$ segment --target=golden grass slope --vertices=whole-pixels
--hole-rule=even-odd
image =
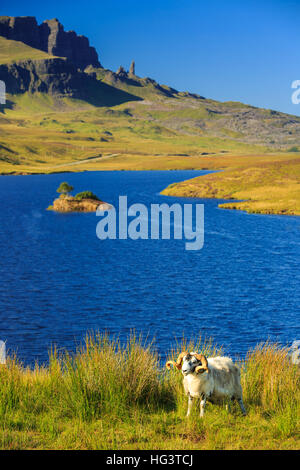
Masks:
[[[221,155],[228,153],[232,155],[263,154],[271,151],[267,147],[235,141],[229,138],[214,137],[207,135],[191,135],[184,130],[174,130],[148,117],[149,109],[153,109],[153,105],[142,102],[131,102],[112,107],[94,107],[85,102],[68,98],[60,99],[54,96],[37,93],[33,95],[27,94],[6,97],[9,104],[0,115],[0,170],[1,174],[14,173],[46,173],[58,170],[54,167],[59,165],[61,169],[64,164],[68,165],[102,155],[119,154],[113,161],[103,163],[103,169],[162,169],[201,168],[203,155]],[[69,171],[80,171],[83,167],[70,168]],[[169,107],[167,103],[160,103],[159,107]],[[97,162],[97,168],[102,169],[102,162]],[[88,162],[86,169],[90,169]]]
[[[218,173],[210,174],[179,183],[171,185],[161,193],[165,195],[172,196],[206,198],[231,199],[242,200],[242,202],[221,203],[218,207],[229,209],[238,209],[253,213],[296,215],[300,215],[300,156],[294,154],[290,156],[275,157],[273,161],[253,161],[243,165],[242,160],[236,161],[237,165],[233,168],[227,169]]]

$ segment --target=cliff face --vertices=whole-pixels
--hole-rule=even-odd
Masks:
[[[89,45],[89,40],[84,36],[77,35],[74,31],[64,31],[64,27],[57,19],[47,20],[40,25],[36,21],[35,17],[14,17],[2,16],[0,19],[0,35],[11,40],[20,41],[30,46],[56,56],[60,57],[64,57],[70,60],[75,67],[83,69],[89,65],[96,67],[101,67],[96,50]]]

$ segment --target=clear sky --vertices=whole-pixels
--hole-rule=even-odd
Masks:
[[[89,1],[53,0],[49,1],[23,0],[1,0],[0,15],[19,16],[36,16],[39,23],[46,19],[58,18],[66,28],[89,37],[91,45],[96,46],[102,66],[115,70],[121,65],[128,69],[131,61],[135,59],[137,76],[148,76],[177,89],[198,93],[204,96],[222,101],[232,100],[300,115],[300,105],[292,104],[291,97],[293,91],[291,85],[294,80],[300,80],[300,0],[206,0],[93,0]]]

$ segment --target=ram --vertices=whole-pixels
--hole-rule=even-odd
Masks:
[[[172,365],[181,371],[184,377],[183,382],[185,392],[188,397],[188,406],[187,417],[190,414],[193,402],[195,398],[200,398],[200,417],[204,416],[205,405],[207,400],[213,403],[217,403],[226,400],[237,400],[244,416],[246,412],[243,402],[242,395],[242,389],[240,381],[240,370],[232,361],[230,357],[221,357],[207,358],[202,354],[184,351],[180,354],[176,362],[170,361],[166,362],[166,366],[169,370]]]

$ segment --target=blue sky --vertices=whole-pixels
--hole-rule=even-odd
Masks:
[[[300,115],[300,105],[292,104],[291,97],[292,93],[291,84],[294,80],[300,80],[300,30],[299,26],[300,10],[300,1],[266,0],[217,0],[213,1],[193,0],[116,0],[76,2],[68,0],[46,2],[27,0],[13,1],[1,0],[0,15],[19,16],[36,16],[39,22],[56,17],[64,24],[66,30],[74,30],[89,37],[91,45],[96,46],[102,65],[115,71],[121,65],[128,69],[131,61],[135,59],[137,76],[148,76],[177,89],[198,93],[206,97],[223,101],[232,100]]]

